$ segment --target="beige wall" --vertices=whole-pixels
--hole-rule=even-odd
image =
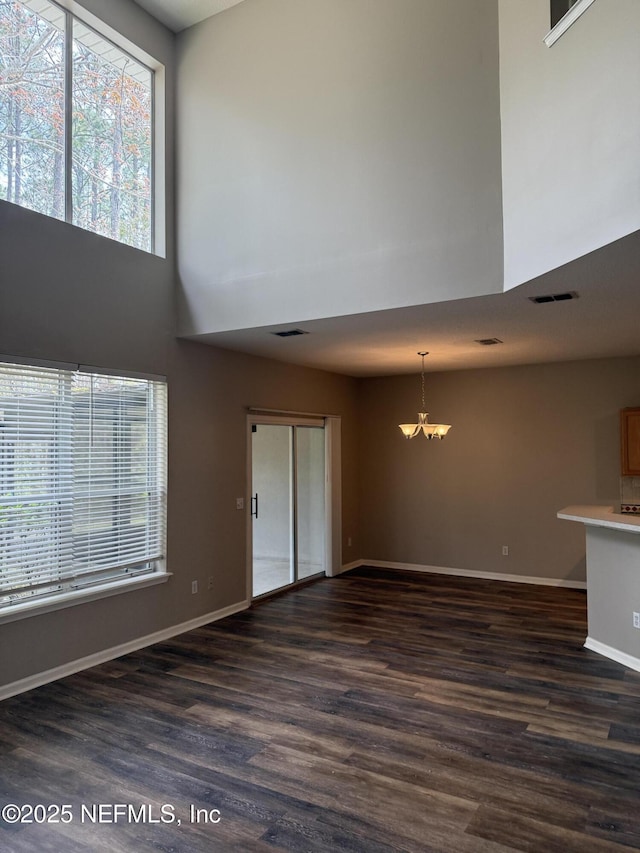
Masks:
[[[246,419],[248,406],[294,411],[333,413],[342,415],[342,441],[343,463],[342,503],[344,526],[357,525],[356,383],[353,379],[186,342],[177,344],[173,365],[176,377],[170,390],[170,445],[173,449],[169,475],[170,501],[169,505],[170,527],[169,557],[172,565],[185,566],[181,573],[180,588],[189,599],[191,580],[216,574],[216,587],[209,603],[209,611],[245,598],[245,515],[235,509],[235,496],[246,495]]]
[[[185,31],[178,39],[178,156],[180,273],[184,292],[181,332],[191,335],[390,308],[496,292],[502,287],[502,262],[497,0],[248,0]]]
[[[168,571],[174,575],[166,584],[89,603],[0,626],[0,686],[245,600],[246,562],[245,514],[235,509],[235,498],[246,495],[246,417],[248,405],[290,410],[335,412],[342,415],[343,478],[342,507],[346,526],[357,531],[355,380],[186,342],[167,345],[169,405]],[[191,595],[191,580],[199,580],[199,595]],[[214,590],[207,590],[207,578],[214,576]]]
[[[357,528],[355,400],[355,380],[174,340],[175,259],[172,241],[173,173],[171,157],[167,163],[169,234],[167,259],[159,258],[0,200],[0,353],[166,375],[169,383],[168,571],[174,575],[166,584],[0,625],[0,686],[242,601],[245,597],[245,515],[235,509],[235,498],[246,494],[246,406],[329,412],[343,415],[343,511],[350,529]],[[125,36],[138,38],[147,51],[167,66],[168,127],[173,125],[173,36],[131,3],[114,0],[104,10],[102,0],[86,0],[87,6],[117,22]],[[191,580],[199,579],[201,593],[191,596]],[[207,577],[214,576],[214,590],[207,591]],[[171,133],[166,142],[171,153]]]
[[[640,135],[640,55],[637,35],[640,28],[640,3],[636,0],[597,0],[550,49],[542,41],[549,29],[549,0],[499,0],[503,207],[504,215],[505,288],[513,287],[592,251],[640,228],[640,161],[637,142]]]
[[[372,559],[546,578],[584,580],[585,543],[583,526],[556,519],[556,511],[569,504],[603,504],[619,500],[619,408],[640,404],[640,357],[434,374],[427,374],[426,404],[432,419],[454,425],[443,442],[403,439],[396,424],[412,421],[419,406],[420,383],[419,376],[361,380],[359,400],[361,423],[361,474],[360,486],[362,555]],[[502,545],[509,545],[509,557],[501,556]]]
[[[0,626],[0,686],[241,601],[245,596],[245,515],[235,509],[235,498],[246,493],[246,407],[250,406],[342,414],[342,494],[344,563],[362,557],[467,569],[580,580],[584,577],[584,535],[580,526],[556,520],[555,512],[568,503],[604,503],[618,497],[617,409],[640,403],[640,358],[429,375],[427,396],[433,417],[454,424],[444,443],[403,440],[396,425],[413,417],[419,401],[419,377],[355,380],[174,339],[173,169],[170,132],[167,137],[168,251],[166,261],[0,201],[0,352],[169,376],[169,482],[168,583]],[[184,192],[207,190],[190,212],[184,205],[183,255],[219,276],[203,249],[224,235],[223,272],[235,271],[234,257],[249,258],[246,273],[269,271],[271,252],[295,273],[295,287],[285,271],[274,278],[290,296],[273,303],[280,311],[317,283],[308,271],[335,237],[338,259],[353,288],[346,288],[340,275],[330,276],[338,291],[324,290],[334,314],[371,292],[378,300],[390,284],[441,288],[455,270],[464,288],[477,268],[479,293],[493,284],[499,187],[497,168],[492,24],[496,4],[405,0],[406,18],[381,3],[379,19],[362,0],[312,4],[317,28],[336,37],[337,62],[327,63],[324,54],[308,58],[309,43],[295,41],[308,26],[308,0],[248,0],[219,18],[226,50],[210,51],[208,23],[184,38],[205,39],[192,56],[211,54],[211,74],[220,62],[238,75],[226,75],[222,91],[205,75],[185,106],[186,116],[206,94],[216,105],[195,136],[223,172],[184,174]],[[226,96],[249,97],[259,81],[265,108],[291,109],[290,122],[302,135],[294,151],[282,154],[292,186],[278,185],[279,170],[250,172],[242,166],[279,147],[278,133],[264,140],[269,125],[244,127],[242,117],[226,115],[228,134],[215,132],[215,122],[230,106]],[[306,74],[335,73],[343,84],[348,54],[344,44],[359,27],[377,49],[355,55],[362,63],[336,103],[315,102],[305,110],[268,89],[299,54]],[[127,0],[84,0],[167,66],[168,128],[173,127],[173,37]],[[347,118],[344,157],[314,133],[317,119],[326,130],[339,107]],[[321,242],[299,243],[287,226],[304,221],[305,202],[319,202],[319,220],[307,226]],[[399,274],[371,279],[366,252],[374,245]],[[322,166],[312,176],[302,198],[295,176],[307,157]],[[385,174],[375,165],[389,143],[401,173]],[[421,208],[433,188],[447,194],[453,207]],[[242,281],[234,292],[249,322],[254,300]],[[270,241],[269,224],[281,215],[288,245]],[[402,254],[424,232],[433,235],[425,254]],[[429,252],[450,239],[468,248],[443,257]],[[371,208],[363,188],[373,181],[386,186]],[[279,16],[285,14],[294,34],[286,52],[277,49],[287,30]],[[287,77],[300,85],[299,100],[309,102],[308,77]],[[275,197],[294,199],[293,211],[273,209]],[[405,90],[405,76],[417,69],[420,83]],[[370,108],[362,117],[355,108],[359,94]],[[447,99],[432,76],[447,77]],[[269,289],[257,294],[258,312],[264,308]],[[424,78],[421,61],[439,59]],[[388,226],[395,239],[386,248],[381,238]],[[273,67],[263,66],[264,50],[275,56]],[[373,134],[375,118],[390,136]],[[443,17],[421,18],[436,5]],[[200,580],[200,594],[191,596],[193,579]],[[380,115],[371,106],[384,93]],[[508,559],[499,554],[503,543],[512,549]],[[198,246],[185,237],[192,225]],[[214,590],[206,590],[206,578],[214,575]],[[361,129],[373,146],[359,144]],[[411,35],[402,61],[400,46]]]

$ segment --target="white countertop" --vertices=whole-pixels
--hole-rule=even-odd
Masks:
[[[574,521],[581,522],[587,525],[604,527],[622,531],[640,534],[640,516],[615,512],[612,506],[571,505],[564,508],[557,513],[557,518]]]

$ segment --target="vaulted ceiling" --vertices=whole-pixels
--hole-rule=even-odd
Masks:
[[[239,329],[198,336],[199,341],[271,358],[357,376],[416,372],[418,350],[430,350],[428,370],[445,370],[636,355],[640,352],[640,288],[637,283],[637,271],[640,267],[640,233],[639,231],[509,291],[470,299],[461,299],[390,310],[294,322],[281,326]],[[135,0],[138,4],[176,33],[239,3],[244,0]],[[563,302],[535,304],[530,297],[575,290],[579,298]],[[278,337],[275,333],[298,327],[307,334],[291,337]],[[477,341],[489,338],[499,338],[500,344],[485,346]]]

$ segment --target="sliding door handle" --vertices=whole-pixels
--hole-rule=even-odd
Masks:
[[[256,519],[258,519],[258,494],[256,491],[256,495],[251,497],[251,516],[255,516]],[[255,512],[254,509],[254,500],[255,502]]]

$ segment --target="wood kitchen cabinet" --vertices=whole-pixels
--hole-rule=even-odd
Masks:
[[[622,409],[620,413],[621,429],[621,476],[629,476],[640,477],[640,407]]]

